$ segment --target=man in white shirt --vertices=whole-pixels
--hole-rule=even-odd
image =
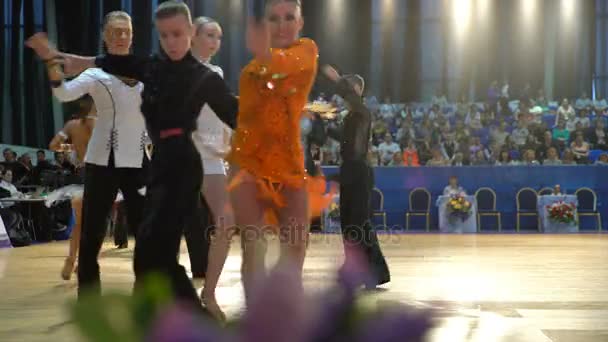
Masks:
[[[526,127],[524,122],[519,120],[518,124],[518,128],[514,129],[511,135],[511,139],[516,146],[520,147],[524,145],[525,145],[527,138],[529,134],[529,130]]]
[[[106,223],[119,188],[123,194],[127,210],[128,226],[136,233],[142,219],[144,198],[138,191],[143,185],[143,172],[144,154],[147,137],[144,120],[140,109],[143,86],[140,82],[111,75],[98,68],[88,69],[72,81],[64,82],[62,73],[51,62],[47,63],[54,96],[62,102],[75,100],[86,94],[92,96],[97,112],[97,121],[87,148],[85,159],[85,182],[83,202],[82,232],[78,265],[79,296],[85,291],[100,293],[100,276],[97,258],[106,232]],[[119,55],[128,55],[132,41],[132,28],[130,16],[124,12],[116,11],[106,15],[104,23],[104,41],[110,54]],[[126,248],[128,240],[124,239],[118,248]]]
[[[574,109],[567,99],[563,99],[562,103],[558,109],[557,112],[555,124],[556,127],[559,126],[560,121],[564,121],[567,126],[567,123],[575,118],[576,114]]]
[[[378,146],[378,151],[380,155],[381,161],[383,165],[388,165],[393,159],[393,154],[402,152],[398,144],[394,142],[391,134],[387,133],[384,138],[384,142]]]
[[[608,108],[608,102],[605,100],[607,99],[598,99],[593,102],[593,106],[597,115],[603,115]]]
[[[589,98],[586,92],[583,92],[581,97],[575,101],[575,107],[577,110],[590,109],[592,108],[593,104],[592,100]]]

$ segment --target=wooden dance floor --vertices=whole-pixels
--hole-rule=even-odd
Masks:
[[[429,338],[433,341],[608,341],[608,235],[451,235],[395,235],[380,237],[392,274],[392,283],[383,291],[366,296],[365,300],[374,301],[398,300],[415,306],[437,308],[441,323]],[[75,279],[64,283],[59,276],[68,243],[62,242],[9,250],[0,250],[0,341],[81,341],[67,314],[66,303],[75,297]],[[305,268],[305,283],[307,290],[313,294],[331,285],[335,272],[342,259],[342,244],[338,235],[313,235]],[[101,255],[103,289],[130,291],[133,279],[131,263],[132,249],[118,250],[107,242]],[[238,314],[243,306],[239,272],[240,262],[239,243],[234,243],[218,291],[218,301],[230,316]],[[185,244],[181,256],[182,264],[188,265]],[[276,256],[276,247],[271,253]]]

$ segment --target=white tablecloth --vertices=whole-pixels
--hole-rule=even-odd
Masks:
[[[439,196],[436,203],[439,212],[438,216],[439,222],[439,228],[442,233],[477,233],[477,222],[476,218],[477,212],[477,204],[474,196],[464,196],[472,205],[470,216],[464,222],[460,219],[449,220],[447,210],[447,204],[451,197],[449,196]]]

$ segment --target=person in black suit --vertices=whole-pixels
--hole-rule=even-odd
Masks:
[[[373,279],[368,280],[364,285],[369,289],[390,282],[390,273],[371,222],[372,211],[371,204],[371,195],[374,184],[373,170],[367,162],[367,154],[370,140],[372,115],[363,102],[362,95],[364,88],[364,79],[358,75],[346,75],[341,77],[333,67],[326,65],[323,69],[324,75],[336,84],[336,91],[345,101],[349,111],[341,128],[328,128],[327,132],[330,137],[340,142],[341,148],[342,163],[340,167],[340,218],[345,248],[349,245],[359,248],[366,256]],[[349,252],[350,248],[346,248],[346,259],[352,258]]]

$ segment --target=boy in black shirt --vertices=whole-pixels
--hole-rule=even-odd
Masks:
[[[379,285],[390,282],[390,273],[384,257],[380,248],[376,233],[371,224],[371,193],[374,185],[373,170],[367,162],[367,154],[371,131],[371,113],[363,103],[362,96],[365,81],[358,75],[348,75],[341,77],[334,68],[325,65],[323,72],[327,78],[336,83],[336,92],[346,101],[349,112],[344,119],[343,127],[339,129],[328,129],[328,136],[340,142],[341,157],[342,161],[339,178],[340,184],[340,217],[344,243],[359,248],[366,256],[373,279],[364,284],[368,289],[372,289]],[[347,247],[346,259],[350,258],[349,251]]]

